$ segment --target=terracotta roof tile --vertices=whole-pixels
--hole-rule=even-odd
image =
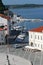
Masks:
[[[29,31],[38,32],[43,32],[43,26],[40,27],[36,28],[35,28]]]
[[[0,14],[0,16],[4,18],[10,20],[8,19],[12,19],[10,17],[3,14]]]
[[[4,28],[0,28],[0,31],[4,30],[2,29]]]

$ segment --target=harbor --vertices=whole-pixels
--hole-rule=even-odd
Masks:
[[[2,0],[0,0],[0,65],[43,65],[43,8],[33,8],[35,7],[31,8],[23,8],[11,9],[7,7],[5,6],[7,5],[4,5]]]
[[[29,61],[33,63],[33,65],[43,65],[43,52],[37,51],[36,52],[32,52],[32,51],[24,51],[24,50],[22,50],[22,48],[21,49],[18,48],[18,49],[15,49],[14,47],[12,47],[12,44],[9,51],[8,50],[5,45],[4,46],[0,46],[0,53],[4,53],[6,57],[6,52],[8,55],[9,56],[10,53],[12,55],[14,56],[14,55],[19,57],[21,57],[27,60],[27,61]],[[12,63],[17,64],[15,58],[14,58],[14,62]],[[12,58],[12,57],[11,57]],[[12,59],[11,59],[12,60]],[[4,61],[4,60],[3,61]]]

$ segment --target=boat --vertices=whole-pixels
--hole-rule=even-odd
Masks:
[[[26,38],[26,33],[25,32],[23,33],[24,32],[20,33],[17,37],[15,41],[21,43],[19,42],[24,42],[25,36]]]
[[[37,51],[41,51],[42,49],[35,47],[29,46],[25,46],[25,50],[30,50]]]
[[[14,26],[13,29],[16,30],[21,30],[22,28],[22,26],[21,26],[17,25],[19,26]]]
[[[23,40],[25,36],[25,34],[22,34],[18,36],[18,38]]]

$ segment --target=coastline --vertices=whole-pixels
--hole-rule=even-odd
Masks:
[[[39,8],[43,7],[43,3],[42,5],[40,4],[23,4],[19,5],[21,4],[17,4],[15,5],[4,5],[7,7],[11,9],[16,8],[14,9],[18,8],[16,9],[21,8]]]

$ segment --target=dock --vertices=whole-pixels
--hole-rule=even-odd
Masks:
[[[20,21],[30,21],[34,22],[43,21],[43,19],[24,19],[26,18],[22,19],[24,18],[20,19]]]

